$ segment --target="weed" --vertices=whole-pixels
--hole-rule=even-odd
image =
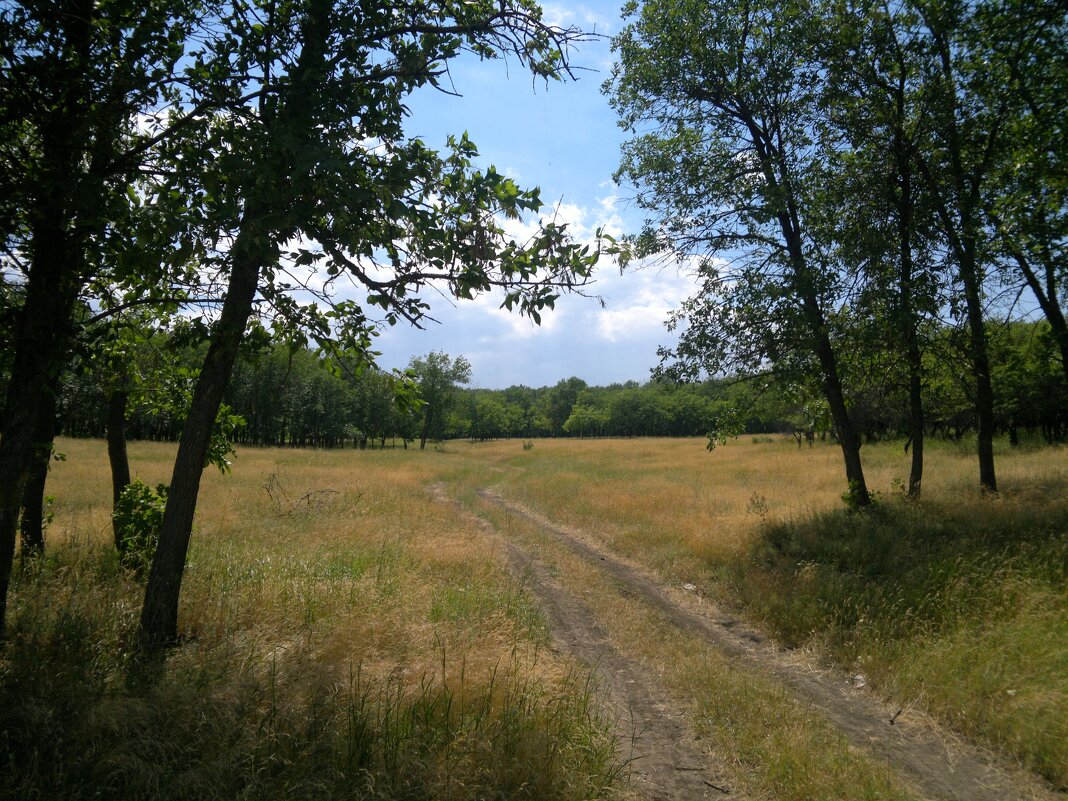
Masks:
[[[124,566],[135,571],[141,577],[146,576],[155,553],[163,520],[168,487],[161,483],[153,489],[139,479],[135,479],[122,492],[113,509],[113,520],[118,529],[118,538],[122,545],[121,559]]]

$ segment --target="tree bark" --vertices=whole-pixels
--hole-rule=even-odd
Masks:
[[[976,387],[977,445],[981,489],[986,492],[997,493],[993,446],[994,426],[994,398],[982,306],[980,283],[975,257],[975,243],[966,241],[958,254],[960,276],[964,285],[969,333],[969,354],[975,374]]]
[[[905,89],[902,76],[897,95],[897,121],[894,144],[896,167],[898,175],[898,211],[897,220],[899,247],[899,309],[898,326],[905,348],[909,385],[909,436],[912,446],[912,454],[908,490],[909,497],[918,498],[921,494],[924,460],[924,445],[925,425],[922,388],[923,378],[922,357],[917,329],[918,324],[913,295],[915,272],[912,248],[913,224],[912,161],[905,133],[901,126],[905,118]]]
[[[52,456],[56,424],[55,414],[56,408],[55,395],[46,392],[45,401],[39,410],[37,424],[34,434],[34,454],[32,463],[28,471],[23,493],[20,527],[20,538],[22,559],[43,555],[45,549],[44,534],[44,511],[46,483]]]
[[[129,394],[125,389],[116,389],[109,395],[106,432],[109,459],[112,483],[113,507],[117,506],[122,493],[131,480],[128,456],[125,424],[126,412]],[[113,530],[115,546],[120,555],[126,554],[127,544],[119,526],[113,519]]]
[[[19,518],[27,475],[34,462],[36,451],[34,435],[41,409],[54,406],[59,374],[69,348],[72,312],[79,288],[77,255],[70,246],[60,199],[50,198],[58,205],[40,210],[32,232],[33,245],[26,285],[26,297],[18,319],[14,341],[14,357],[0,432],[0,638],[4,633],[6,622],[6,605]]]
[[[176,641],[179,597],[199,489],[213,427],[251,313],[262,268],[277,262],[280,232],[294,228],[289,216],[299,204],[301,188],[307,175],[294,173],[295,154],[315,132],[310,111],[325,61],[330,29],[331,0],[314,0],[302,24],[302,46],[285,99],[273,118],[264,118],[272,144],[262,168],[266,178],[250,191],[230,257],[231,269],[225,299],[196,385],[175,461],[161,531],[148,582],[140,620],[139,639],[142,649],[150,653]]]
[[[268,259],[263,234],[251,231],[251,224],[235,241],[233,263],[221,316],[213,332],[208,352],[197,382],[174,464],[159,541],[152,564],[140,620],[140,641],[147,650],[153,650],[177,640],[178,602],[203,469],[205,465],[212,429],[252,308],[261,267]],[[256,212],[246,211],[246,220]]]

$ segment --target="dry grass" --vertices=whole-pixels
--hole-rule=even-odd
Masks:
[[[134,577],[121,570],[110,549],[109,486],[102,442],[62,442],[67,457],[49,479],[57,515],[47,535],[49,558],[17,574],[10,604],[10,636],[0,666],[0,752],[6,757],[0,796],[169,798],[298,797],[439,798],[591,798],[607,793],[620,776],[609,721],[602,719],[585,675],[545,651],[545,624],[484,535],[423,490],[430,479],[449,468],[449,457],[385,452],[307,452],[243,449],[230,476],[206,473],[184,585],[179,623],[183,643],[161,665],[137,668],[131,645],[142,592]],[[172,446],[139,443],[132,448],[133,471],[147,482],[166,481]]]
[[[594,440],[579,442],[540,442],[529,452],[507,442],[481,449],[482,458],[509,470],[499,482],[503,491],[553,518],[578,527],[614,549],[660,572],[668,581],[690,583],[738,608],[790,645],[812,648],[844,668],[866,672],[873,686],[901,705],[931,713],[961,732],[1011,754],[1058,785],[1068,786],[1068,481],[1068,449],[998,449],[1001,495],[987,498],[978,494],[975,458],[967,443],[932,443],[928,450],[923,501],[917,505],[899,497],[910,461],[898,445],[868,446],[864,452],[870,486],[880,494],[876,511],[853,515],[842,508],[843,474],[838,448],[827,445],[798,449],[791,440],[737,441],[708,454],[699,440]]]
[[[128,685],[141,589],[110,552],[109,485],[103,443],[66,441],[47,490],[56,498],[45,563],[17,574],[10,602],[11,639],[0,658],[0,796],[173,798],[292,797],[586,798],[620,793],[610,730],[583,674],[545,650],[546,625],[528,595],[507,574],[493,542],[459,510],[434,501],[425,488],[440,481],[468,504],[488,485],[658,571],[670,582],[689,582],[739,608],[785,641],[818,650],[829,660],[865,671],[876,689],[1004,750],[1061,784],[1068,784],[1068,556],[1068,450],[1000,451],[1000,497],[979,497],[974,457],[964,444],[930,447],[922,505],[898,501],[894,483],[907,475],[908,459],[897,445],[864,448],[869,484],[883,495],[875,515],[840,512],[843,485],[840,453],[830,445],[798,449],[791,440],[733,442],[709,454],[700,440],[571,440],[448,445],[442,452],[240,450],[232,476],[206,473],[178,622],[185,641],[171,653],[155,686]],[[690,707],[695,727],[710,736],[742,788],[768,799],[891,797],[898,792],[885,772],[843,746],[837,735],[761,677],[737,675],[705,646],[664,630],[654,614],[608,588],[587,598],[621,647],[641,656]],[[172,446],[139,443],[132,450],[134,472],[148,483],[168,481]],[[575,589],[595,583],[584,567],[528,532],[512,529],[557,562]]]
[[[884,763],[855,748],[817,712],[795,698],[778,679],[739,665],[698,636],[682,631],[617,582],[609,580],[588,561],[530,523],[501,511],[497,506],[483,505],[481,511],[524,548],[553,567],[557,578],[587,605],[620,651],[644,665],[672,695],[679,708],[685,711],[702,747],[707,748],[720,782],[742,797],[778,801],[904,801],[915,797]]]

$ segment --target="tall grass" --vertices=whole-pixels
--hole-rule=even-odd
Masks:
[[[863,671],[877,687],[903,705],[931,711],[968,735],[999,746],[1063,787],[1068,781],[1068,504],[1053,502],[1043,508],[1006,499],[980,502],[978,508],[940,502],[889,502],[868,513],[825,512],[806,519],[766,525],[749,558],[730,565],[731,588],[752,615],[790,645],[817,645],[837,663]]]
[[[20,568],[11,593],[9,637],[0,656],[0,798],[383,798],[596,798],[620,784],[621,770],[613,732],[587,676],[545,649],[546,625],[484,536],[444,504],[433,504],[422,488],[450,459],[363,452],[303,453],[243,449],[232,476],[207,475],[183,588],[179,627],[183,642],[158,663],[143,664],[132,646],[143,588],[121,567],[110,546],[106,459],[102,443],[64,442],[68,458],[49,479],[57,510],[44,561]],[[142,444],[133,449],[135,470],[147,481],[165,480],[170,447]],[[290,501],[310,496],[316,503],[274,502],[265,486],[287,486]]]

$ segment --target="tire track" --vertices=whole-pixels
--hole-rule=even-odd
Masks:
[[[743,797],[732,790],[710,764],[710,757],[695,742],[682,712],[674,708],[668,694],[640,663],[624,656],[612,644],[587,605],[558,582],[544,564],[501,536],[492,523],[448,496],[443,485],[435,484],[429,490],[437,501],[450,504],[501,544],[511,570],[535,596],[549,623],[556,648],[586,664],[595,672],[616,720],[633,788],[652,801],[681,801]]]
[[[902,778],[923,797],[945,801],[1064,801],[1066,794],[1054,792],[1027,771],[1000,763],[993,754],[962,742],[926,723],[912,721],[853,686],[844,676],[790,663],[768,638],[708,603],[684,605],[650,575],[523,505],[504,498],[494,490],[479,490],[478,497],[532,523],[599,567],[628,590],[658,610],[675,627],[698,635],[741,665],[767,672],[791,688],[797,696],[822,712],[853,744],[869,751],[893,766]],[[695,796],[672,796],[681,799]]]

